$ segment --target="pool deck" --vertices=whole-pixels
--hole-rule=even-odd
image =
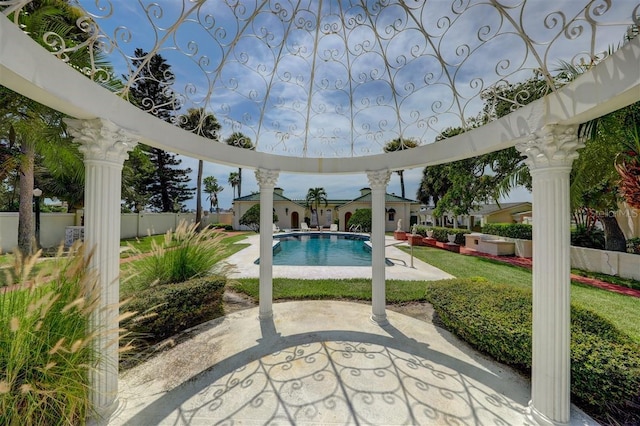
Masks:
[[[526,408],[530,397],[530,383],[527,377],[480,354],[448,332],[430,323],[390,311],[388,325],[379,325],[370,320],[371,307],[364,304],[336,301],[303,301],[299,302],[275,303],[273,318],[258,320],[258,308],[239,311],[201,325],[190,331],[193,337],[160,354],[141,365],[120,374],[119,406],[108,426],[293,425],[427,425],[535,425]],[[572,407],[570,424],[582,426],[598,425],[577,407]]]
[[[411,265],[411,255],[397,248],[398,245],[407,245],[406,241],[399,241],[390,236],[385,237],[385,257],[393,262],[393,265],[385,268],[386,279],[394,280],[431,280],[450,279],[455,277],[416,258],[413,259],[413,269]],[[373,269],[369,266],[330,267],[324,266],[291,266],[273,265],[273,278],[289,278],[308,279],[331,278],[371,278]],[[259,266],[253,262],[259,258],[259,234],[249,236],[247,239],[238,242],[243,245],[249,242],[250,246],[225,259],[229,263],[236,266],[236,271],[228,276],[232,278],[259,278]]]

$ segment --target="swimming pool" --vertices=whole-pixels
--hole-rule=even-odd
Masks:
[[[278,235],[274,237],[273,265],[306,266],[371,266],[371,250],[368,244],[369,236],[354,234],[319,233],[297,233]]]

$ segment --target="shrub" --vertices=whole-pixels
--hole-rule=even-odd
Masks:
[[[228,225],[228,224],[224,226],[224,230],[227,231],[233,231],[234,229],[232,225]]]
[[[605,249],[605,238],[603,230],[595,228],[589,228],[579,225],[576,229],[571,231],[571,245],[581,247],[599,249]]]
[[[178,226],[175,232],[169,230],[160,244],[152,240],[151,252],[137,264],[137,275],[133,277],[134,282],[140,282],[143,288],[153,283],[163,284],[180,282],[209,274],[217,266],[216,272],[222,274],[226,272],[225,264],[219,263],[226,253],[226,248],[223,242],[224,235],[212,229],[207,228],[200,232],[196,232],[197,224],[188,224],[183,221]],[[133,248],[136,253],[140,253]]]
[[[464,235],[470,233],[471,231],[464,229],[456,228],[458,229],[442,227],[437,227],[418,225],[416,228],[416,233],[424,237],[428,236],[427,235],[427,230],[433,230],[433,238],[440,242],[447,243],[448,241],[448,235],[454,233],[456,234],[455,243],[461,245],[465,245],[465,239]]]
[[[50,269],[45,281],[42,273],[32,279],[26,280],[40,255],[24,259],[16,252],[15,271],[6,271],[12,288],[0,293],[0,425],[47,425],[82,424],[90,413],[90,406],[88,370],[96,359],[93,344],[95,336],[88,331],[90,318],[97,308],[96,277],[87,273],[87,264],[80,244],[75,244],[71,253],[57,261],[55,268]]]
[[[629,253],[636,254],[640,254],[640,238],[632,238],[628,240],[627,241],[627,252]]]
[[[356,210],[350,218],[347,224],[347,228],[359,226],[362,232],[370,232],[372,225],[372,210],[368,208],[361,208]]]
[[[260,204],[256,204],[247,210],[240,219],[239,222],[240,225],[244,225],[248,227],[255,232],[260,232]],[[272,221],[275,223],[279,220],[274,210]]]
[[[531,303],[532,297],[530,289],[489,283],[480,279],[457,279],[430,283],[427,289],[427,300],[431,302],[443,322],[450,330],[482,351],[505,363],[527,370],[531,368]],[[621,411],[633,418],[632,422],[640,420],[640,410],[632,405],[640,396],[640,346],[618,330],[610,323],[593,312],[580,306],[571,305],[571,390],[573,395],[600,416],[614,416]]]
[[[482,228],[482,233],[510,238],[532,240],[532,225],[520,223],[487,223]]]
[[[139,315],[124,322],[123,326],[127,331],[140,338],[147,343],[156,343],[176,334],[181,331],[223,315],[222,298],[226,281],[224,277],[213,276],[209,277],[198,278],[182,283],[153,286],[136,294],[133,298],[123,304],[122,309]]]

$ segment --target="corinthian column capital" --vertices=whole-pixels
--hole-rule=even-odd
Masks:
[[[533,133],[527,141],[516,145],[516,149],[524,156],[526,156],[525,162],[531,170],[549,167],[571,167],[573,160],[577,158],[578,154],[577,150],[585,146],[579,139],[577,133],[577,126],[568,126],[564,125],[550,124]]]
[[[367,176],[372,190],[382,189],[385,190],[389,181],[391,173],[390,171],[385,169],[386,170],[372,171],[367,171]]]
[[[128,156],[128,152],[134,148],[138,142],[135,136],[111,122],[103,119],[98,118],[89,120],[81,119],[66,119],[64,120],[67,125],[67,130],[80,145],[79,150],[84,154],[85,160],[97,160],[122,165],[124,161]]]
[[[257,169],[255,172],[255,176],[258,183],[260,187],[274,187],[277,182],[279,175],[279,171],[274,170],[262,169]]]

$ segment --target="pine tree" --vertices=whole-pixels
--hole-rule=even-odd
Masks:
[[[138,47],[134,52],[133,67],[141,71],[128,91],[129,100],[140,108],[167,122],[172,122],[180,105],[171,87],[175,78],[170,66],[162,56],[158,54],[151,56]],[[182,169],[178,167],[182,161],[176,155],[157,148],[142,146],[141,150],[146,153],[154,166],[152,174],[146,183],[146,192],[150,205],[153,210],[165,212],[179,211],[183,209],[183,202],[192,198],[195,189],[188,186],[190,169]],[[130,163],[126,166],[136,168],[135,164]]]
[[[150,204],[153,210],[165,212],[176,212],[184,210],[183,202],[192,198],[196,188],[189,187],[190,177],[187,175],[193,171],[189,168],[185,169],[178,168],[182,161],[173,154],[167,152],[160,149],[152,148],[148,153],[151,161],[156,167],[151,178],[151,182],[147,189],[151,192]]]

